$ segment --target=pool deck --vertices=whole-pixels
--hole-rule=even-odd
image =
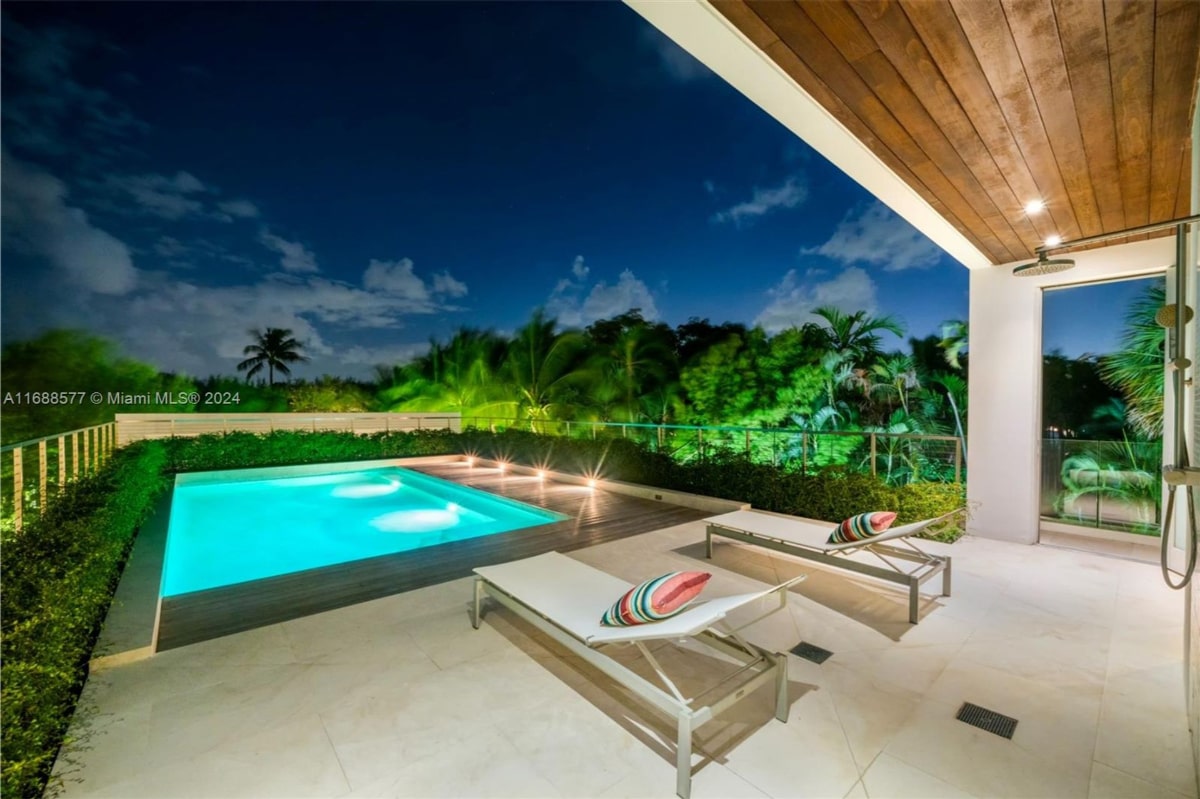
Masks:
[[[477,567],[553,551],[568,552],[712,516],[713,508],[697,508],[508,471],[483,465],[469,466],[459,459],[424,459],[396,464],[434,477],[567,515],[563,521],[253,581],[220,588],[163,598],[158,612],[157,637],[151,649],[162,651],[465,577]],[[164,536],[154,536],[155,552],[135,553],[135,560],[149,564],[144,577],[136,581],[142,599],[133,598],[131,607],[143,609],[135,615],[145,620],[148,593],[156,600]],[[109,653],[136,647],[107,647]],[[163,527],[154,520],[147,527]]]
[[[718,595],[763,589],[804,571],[809,578],[793,587],[787,608],[744,631],[754,644],[783,653],[803,640],[835,653],[821,665],[789,654],[789,719],[776,722],[768,689],[700,731],[693,757],[693,799],[971,799],[1196,799],[1182,672],[1184,597],[1163,585],[1157,566],[1048,546],[1028,546],[967,536],[955,544],[921,543],[955,559],[954,595],[929,598],[920,625],[907,624],[904,591],[764,550],[722,541],[707,561],[702,520],[578,549],[569,556],[631,582],[668,571],[701,568],[714,574],[706,591]],[[93,670],[55,774],[65,780],[63,799],[301,799],[435,799],[672,798],[675,784],[674,724],[502,607],[489,610],[479,630],[470,623],[471,578],[460,579],[173,650],[136,662]],[[722,676],[718,664],[666,643],[652,650],[656,661],[686,682]],[[1010,741],[954,718],[965,700],[1020,720]],[[654,680],[653,665],[629,646],[614,653],[629,668]]]

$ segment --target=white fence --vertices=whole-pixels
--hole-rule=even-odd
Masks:
[[[461,432],[461,415],[450,413],[234,413],[226,414],[212,413],[163,414],[146,413],[142,414],[115,414],[118,446],[145,439],[196,436],[206,434],[236,432],[267,433],[277,430],[334,431],[364,434],[440,429]]]

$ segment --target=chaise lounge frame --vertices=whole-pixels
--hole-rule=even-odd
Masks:
[[[919,624],[920,587],[938,574],[942,574],[942,596],[951,596],[951,557],[931,554],[919,548],[909,537],[937,522],[949,519],[960,511],[939,517],[892,528],[873,538],[844,544],[829,544],[826,540],[834,525],[748,510],[741,510],[706,519],[706,558],[713,558],[713,536],[719,536],[883,580],[906,587],[909,594],[909,623]],[[883,562],[884,566],[853,560],[849,555],[860,551],[869,553]],[[916,564],[907,569],[897,561]]]
[[[692,740],[693,732],[766,684],[773,683],[776,719],[786,723],[789,709],[787,694],[787,655],[767,651],[745,640],[739,631],[787,606],[788,587],[804,579],[804,574],[764,591],[718,598],[690,606],[681,613],[662,621],[631,627],[603,627],[598,623],[606,605],[587,612],[595,621],[582,621],[577,607],[570,612],[556,612],[576,601],[579,592],[587,593],[589,585],[598,589],[591,594],[606,597],[609,606],[633,585],[554,551],[519,561],[475,569],[473,627],[478,630],[482,617],[482,601],[485,594],[676,722],[676,793],[682,799],[690,797]],[[692,697],[685,697],[644,643],[653,640],[675,640],[688,638],[737,660],[742,666],[713,686]],[[644,678],[605,653],[600,647],[626,643],[635,646],[657,674],[661,685]],[[732,629],[724,621],[727,612],[775,594],[779,605]],[[553,574],[552,580],[565,588],[556,599],[553,591],[530,591],[530,575]],[[706,704],[696,705],[697,698],[712,695]],[[541,594],[533,605],[529,593]],[[717,694],[717,688],[728,685],[726,692]]]

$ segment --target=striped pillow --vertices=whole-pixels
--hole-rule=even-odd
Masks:
[[[868,512],[846,519],[835,528],[827,540],[829,544],[840,544],[856,542],[876,536],[888,529],[897,516],[896,512]]]
[[[699,595],[712,575],[709,572],[673,572],[646,581],[629,590],[602,616],[601,623],[607,626],[631,626],[658,621],[675,615]]]

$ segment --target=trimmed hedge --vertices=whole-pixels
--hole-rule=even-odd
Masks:
[[[70,484],[43,517],[32,520],[22,531],[4,535],[4,598],[0,676],[0,698],[4,711],[0,723],[0,743],[4,754],[0,777],[0,793],[8,797],[41,797],[87,675],[88,663],[135,533],[146,516],[155,496],[165,487],[166,448],[159,442],[144,442],[118,451],[99,473]]]
[[[808,475],[767,464],[752,463],[741,452],[717,451],[702,461],[680,464],[664,454],[647,450],[640,444],[624,439],[595,440],[548,437],[521,431],[508,431],[496,434],[473,430],[461,434],[462,452],[578,474],[598,474],[606,478],[752,503],[755,508],[809,518],[838,521],[866,511],[896,510],[898,524],[942,516],[965,506],[965,487],[960,484],[924,483],[890,486],[877,477],[833,467]],[[951,526],[930,537],[945,541],[955,541],[963,532],[960,526]]]
[[[431,455],[454,454],[461,451],[457,433],[445,430],[396,432],[368,435],[334,432],[279,431],[264,434],[238,432],[162,440],[168,452],[168,469],[173,472],[234,469]]]

